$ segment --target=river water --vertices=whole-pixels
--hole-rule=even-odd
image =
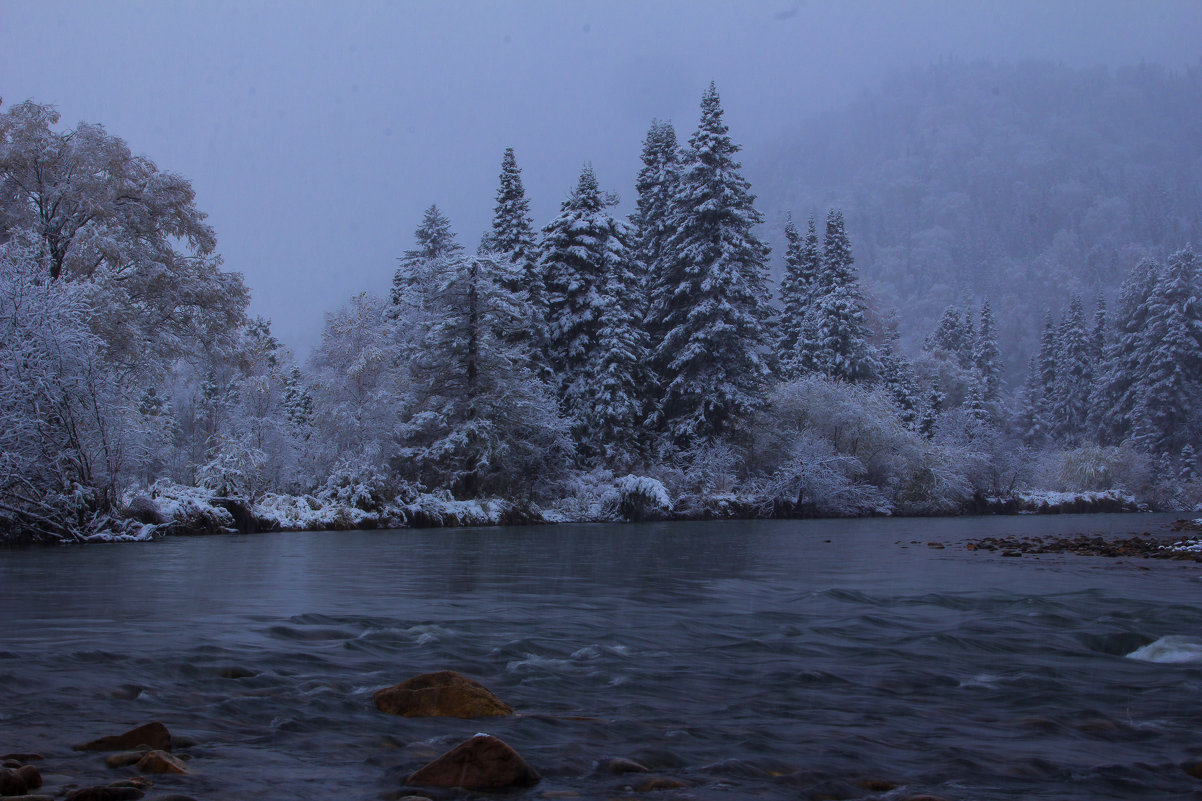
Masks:
[[[605,799],[629,796],[644,776],[597,771],[597,763],[620,756],[688,785],[643,796],[670,799],[793,799],[873,797],[863,779],[899,783],[886,799],[930,792],[948,799],[1198,799],[1202,786],[1181,765],[1202,760],[1202,564],[1059,555],[1016,558],[965,550],[963,539],[987,535],[1164,532],[1164,516],[1069,516],[841,521],[768,521],[226,536],[138,544],[0,551],[0,750],[44,753],[43,772],[84,785],[113,781],[134,769],[109,770],[99,755],[73,753],[70,745],[158,719],[190,740],[190,776],[158,779],[150,798],[175,793],[198,799],[396,799],[407,774],[478,730],[501,736],[543,774],[542,784],[508,797]],[[416,673],[455,669],[486,684],[523,714],[485,721],[395,719],[374,709],[370,693]]]

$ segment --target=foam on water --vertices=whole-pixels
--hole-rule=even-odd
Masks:
[[[1202,642],[1192,638],[1178,635],[1170,635],[1159,638],[1155,641],[1133,651],[1126,657],[1140,661],[1168,664],[1191,664],[1202,663]]]

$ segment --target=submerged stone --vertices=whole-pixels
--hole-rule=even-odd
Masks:
[[[486,734],[477,734],[410,775],[406,781],[407,785],[485,790],[533,786],[541,780],[541,775],[535,770],[515,751],[500,739]]]
[[[132,750],[141,747],[169,751],[171,747],[171,735],[165,726],[159,722],[152,722],[118,735],[103,737],[81,745],[74,746],[74,750],[100,751],[119,751]]]
[[[419,675],[394,686],[377,691],[372,697],[378,709],[386,713],[406,717],[446,717],[469,718],[512,715],[514,710],[482,685],[454,671],[449,670]]]

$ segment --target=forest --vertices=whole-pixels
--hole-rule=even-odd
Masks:
[[[1043,507],[1194,509],[1202,500],[1197,451],[1202,443],[1202,264],[1185,240],[1199,231],[1198,183],[1181,177],[1200,166],[1196,123],[1178,115],[1182,135],[1151,125],[1155,170],[1098,140],[1118,136],[1133,153],[1139,126],[1075,120],[1080,147],[1063,148],[1044,118],[980,143],[974,131],[927,121],[928,142],[909,142],[907,128],[875,119],[903,113],[935,113],[979,85],[1075,92],[1092,84],[1112,102],[1063,113],[1113,115],[1129,101],[1164,108],[1197,90],[1199,75],[981,67],[926,104],[908,101],[943,73],[911,77],[851,106],[839,124],[856,123],[864,141],[813,134],[812,156],[838,146],[891,154],[838,177],[811,168],[776,172],[770,217],[760,210],[713,84],[702,95],[699,122],[684,140],[670,123],[653,120],[646,135],[630,214],[586,164],[555,217],[536,227],[513,148],[502,153],[492,226],[476,244],[465,243],[435,204],[428,207],[396,265],[390,295],[356,294],[327,316],[319,345],[303,360],[274,338],[269,321],[248,315],[250,296],[240,274],[225,269],[189,182],[137,154],[98,123],[62,130],[55,107],[28,101],[0,109],[0,540],[147,539],[173,532],[667,518],[919,515],[1019,511]],[[976,190],[962,189],[956,169],[971,170]],[[1015,119],[1022,106],[996,101]]]

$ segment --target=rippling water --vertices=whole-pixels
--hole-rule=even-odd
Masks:
[[[701,799],[866,798],[865,778],[901,783],[886,799],[931,792],[950,799],[1197,799],[1202,785],[1180,767],[1202,759],[1202,564],[1054,555],[1016,559],[962,549],[960,540],[982,535],[1162,531],[1164,516],[1074,517],[718,523],[255,535],[169,540],[157,543],[0,552],[0,750],[45,753],[45,770],[87,785],[121,777],[94,754],[73,754],[69,745],[156,719],[194,740],[190,776],[159,780],[156,792],[206,798],[373,799],[396,797],[404,775],[481,728],[508,741],[545,775],[543,783],[514,797],[618,798],[639,778],[599,773],[595,763],[613,756],[636,760],[690,786],[653,797]],[[523,715],[489,722],[399,719],[375,711],[370,693],[415,674],[447,667],[484,682]]]

